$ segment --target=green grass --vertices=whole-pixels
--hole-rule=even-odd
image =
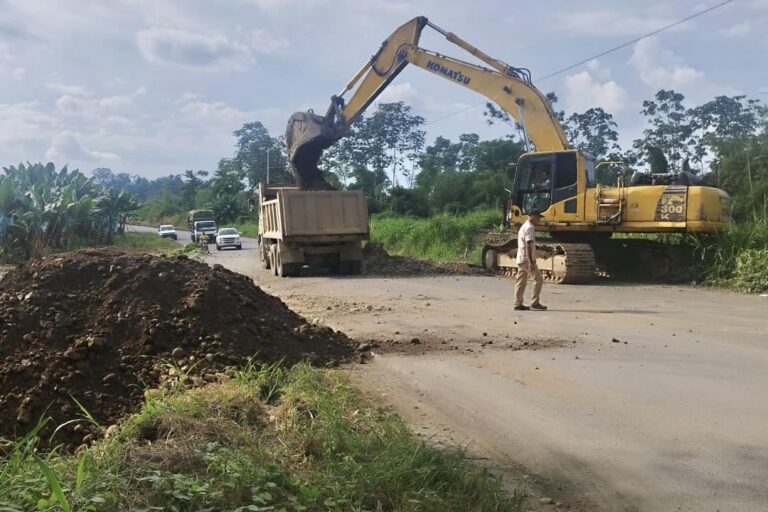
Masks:
[[[382,243],[386,250],[393,254],[404,255],[438,261],[479,263],[480,259],[480,251],[482,247],[481,238],[484,231],[498,227],[501,222],[501,213],[496,210],[479,210],[462,216],[443,214],[436,215],[427,219],[389,216],[373,218],[371,222],[371,240]]]
[[[768,291],[768,218],[739,223],[732,223],[726,231],[712,236],[692,239],[702,265],[704,282],[709,284],[729,287],[739,291],[750,293],[759,293]]]
[[[635,238],[652,240],[669,245],[690,245],[698,262],[695,272],[699,275],[699,281],[706,285],[723,287],[746,293],[760,293],[768,291],[768,218],[750,221],[734,222],[729,225],[727,230],[720,233],[698,236],[687,234],[615,234],[614,238]]]
[[[165,252],[177,250],[178,246],[174,241],[160,237],[153,233],[127,233],[123,235],[114,235],[113,240],[111,245],[100,242],[96,242],[78,238],[73,238],[69,240],[65,249],[69,251],[81,249],[89,247],[101,247],[108,246],[126,249],[140,249],[155,252]]]
[[[241,235],[245,237],[256,238],[258,235],[258,221],[249,221],[247,222],[239,222],[225,225],[221,227],[232,227],[236,228]]]
[[[525,499],[521,494],[508,495],[488,470],[471,465],[461,451],[446,454],[415,438],[400,418],[367,405],[339,371],[317,370],[304,364],[289,369],[279,366],[248,368],[221,382],[168,394],[154,393],[140,412],[123,423],[109,438],[74,456],[53,452],[45,456],[37,453],[34,434],[8,444],[0,463],[0,510],[89,510],[96,511],[137,510],[191,511],[195,510],[376,511],[524,511]]]

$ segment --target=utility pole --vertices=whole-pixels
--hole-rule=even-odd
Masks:
[[[270,180],[270,162],[269,158],[270,152],[270,148],[267,149],[266,162],[266,183],[269,184]]]

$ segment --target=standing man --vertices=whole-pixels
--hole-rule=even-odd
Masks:
[[[516,260],[518,267],[516,278],[514,310],[521,311],[532,310],[545,310],[548,308],[540,303],[540,294],[543,284],[542,272],[537,268],[535,242],[535,225],[541,222],[541,214],[537,209],[529,212],[529,219],[519,228]],[[524,305],[523,300],[527,282],[531,276],[534,281],[530,307]]]

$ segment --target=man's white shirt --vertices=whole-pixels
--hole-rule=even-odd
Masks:
[[[528,257],[526,249],[526,242],[533,242],[534,246],[532,252],[532,257],[536,260],[535,245],[535,229],[529,218],[520,228],[518,234],[518,247],[516,261],[519,264],[524,263],[528,261]]]

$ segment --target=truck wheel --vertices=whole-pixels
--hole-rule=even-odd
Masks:
[[[276,264],[275,273],[278,277],[287,277],[288,273],[287,271],[288,269],[288,265],[284,265],[282,262],[279,252],[277,252],[277,260]]]
[[[274,275],[278,277],[278,257],[276,251],[273,247],[270,251],[270,265]]]
[[[221,245],[220,247],[217,243],[216,245],[216,249],[217,251],[221,251]]]
[[[191,236],[191,239],[193,243],[197,243],[197,241],[193,233]]]
[[[269,251],[265,248],[264,241],[260,240],[258,244],[259,258],[261,259],[264,269],[269,270],[271,267],[271,263],[269,255]]]

